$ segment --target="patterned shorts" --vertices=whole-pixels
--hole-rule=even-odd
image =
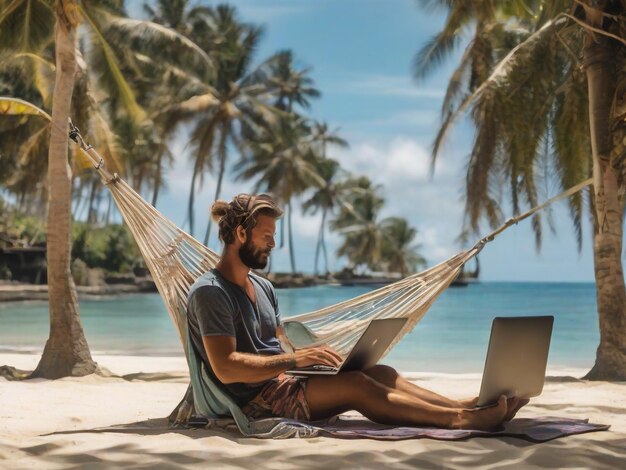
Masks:
[[[249,419],[260,419],[272,417],[280,417],[298,420],[310,421],[310,412],[308,404],[305,397],[305,393],[307,382],[307,378],[290,376],[282,374],[277,377],[266,384],[255,398],[243,407],[242,410]]]

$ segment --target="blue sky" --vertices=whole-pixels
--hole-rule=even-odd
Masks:
[[[462,224],[465,163],[472,144],[472,129],[462,122],[452,134],[438,163],[434,178],[429,178],[430,148],[438,123],[440,107],[448,77],[461,51],[427,81],[417,84],[411,78],[411,64],[415,51],[439,29],[445,19],[442,13],[423,11],[414,0],[239,0],[229,2],[238,8],[242,20],[265,25],[265,34],[258,51],[257,63],[280,49],[292,49],[300,65],[313,67],[312,76],[323,97],[314,101],[308,114],[334,128],[351,144],[348,150],[330,149],[329,156],[338,159],[345,168],[355,173],[368,175],[374,182],[383,185],[386,204],[382,216],[403,215],[419,232],[417,241],[430,266],[461,250],[456,240]],[[585,220],[583,250],[578,253],[573,229],[564,203],[557,203],[551,211],[556,234],[545,227],[542,250],[537,254],[529,220],[509,229],[486,247],[480,255],[482,279],[500,281],[594,281],[590,224]],[[183,223],[190,178],[189,150],[185,148],[185,133],[181,131],[172,145],[177,162],[168,175],[168,187],[157,207],[179,225]],[[298,270],[311,272],[320,216],[304,216],[298,212],[293,216]],[[196,198],[196,237],[202,237],[216,181],[209,176]],[[230,177],[224,186],[222,198],[230,199],[234,194],[251,190],[251,183],[234,183]],[[289,271],[288,249],[273,251],[273,270]],[[331,250],[331,269],[340,269],[346,262],[333,256],[340,238],[333,234],[328,237]],[[215,236],[208,246],[220,250]],[[504,204],[505,214],[510,217],[510,205]],[[556,192],[547,188],[546,197]],[[136,9],[131,1],[131,15]],[[232,152],[232,162],[239,156]],[[217,2],[201,2],[212,6]]]

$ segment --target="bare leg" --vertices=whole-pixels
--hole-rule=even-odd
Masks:
[[[369,369],[362,371],[368,376],[390,388],[402,391],[408,394],[419,398],[429,403],[441,406],[455,408],[470,408],[476,405],[478,398],[474,398],[463,400],[454,400],[418,386],[405,379],[393,368],[385,365],[377,365]]]
[[[491,429],[501,424],[507,413],[506,399],[502,397],[497,406],[469,413],[465,410],[432,404],[422,399],[399,390],[390,388],[361,372],[349,372],[331,376],[309,377],[306,392],[306,397],[313,420],[326,418],[348,410],[354,409],[373,421],[386,424],[432,426],[449,428]]]

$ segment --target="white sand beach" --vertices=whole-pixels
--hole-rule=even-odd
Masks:
[[[611,430],[566,437],[538,444],[511,437],[470,439],[466,441],[448,442],[425,439],[390,442],[360,439],[351,440],[322,437],[308,439],[268,440],[244,438],[211,429],[183,430],[168,429],[165,418],[181,398],[187,386],[185,359],[180,357],[95,356],[98,363],[119,375],[143,372],[149,380],[130,380],[92,376],[51,381],[46,380],[10,381],[0,378],[0,467],[4,469],[47,468],[323,468],[331,465],[346,468],[509,468],[624,468],[626,460],[626,383],[586,382],[577,379],[585,370],[549,370],[544,392],[519,413],[518,417],[553,416],[569,418],[587,418],[592,422],[610,424]],[[480,383],[479,374],[459,374],[406,373],[418,384],[455,397],[465,397],[477,394]],[[0,365],[10,365],[23,369],[33,369],[40,356],[24,354],[0,354]],[[138,426],[117,433],[110,428],[138,422]]]

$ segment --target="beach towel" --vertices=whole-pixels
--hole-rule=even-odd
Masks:
[[[589,423],[588,419],[573,419],[558,417],[515,418],[500,429],[492,431],[470,430],[455,430],[430,427],[397,427],[375,423],[362,417],[341,415],[332,420],[322,422],[302,423],[291,420],[273,419],[260,420],[251,424],[256,428],[273,429],[279,422],[284,430],[291,427],[291,432],[284,432],[279,435],[271,435],[271,433],[261,433],[253,436],[259,438],[301,438],[325,436],[349,439],[365,438],[389,441],[426,438],[438,440],[455,441],[478,437],[513,437],[536,443],[544,442],[571,435],[608,430],[610,425]],[[197,418],[189,422],[189,427],[216,429],[231,433],[239,434],[239,430],[234,420],[230,419],[203,420]]]

